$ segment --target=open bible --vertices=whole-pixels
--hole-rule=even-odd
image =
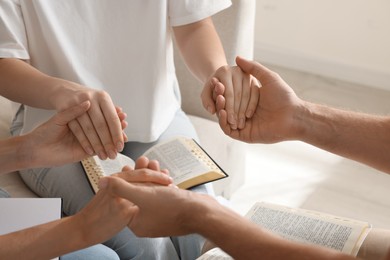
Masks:
[[[371,225],[369,223],[341,217],[314,211],[297,208],[291,208],[263,202],[258,202],[253,206],[246,215],[246,217],[263,228],[288,240],[308,244],[321,246],[329,248],[354,256],[356,256],[364,240],[371,229]],[[214,248],[198,258],[198,260],[215,259],[233,259],[219,248]]]
[[[179,137],[157,144],[146,151],[143,155],[147,157],[151,160],[157,160],[160,164],[161,169],[168,169],[170,175],[173,179],[174,184],[183,189],[188,189],[206,183],[227,177],[229,177],[204,150],[197,142],[192,139],[182,137]],[[117,158],[113,160],[101,160],[96,156],[90,157],[81,161],[84,170],[93,189],[96,193],[98,189],[98,182],[100,177],[109,175],[120,172],[123,166],[128,165],[134,167],[135,163],[132,159],[122,154],[118,154]]]

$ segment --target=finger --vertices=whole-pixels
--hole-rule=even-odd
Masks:
[[[126,121],[121,121],[121,124],[122,130],[124,129],[128,126],[128,122]],[[122,135],[123,135],[123,131],[122,131]],[[125,139],[124,141],[126,141]]]
[[[234,105],[233,103],[234,110],[234,114],[236,119],[238,119],[238,114],[240,106],[242,95],[242,87],[243,79],[241,73],[238,73],[237,70],[233,70],[232,79],[232,85],[234,96]]]
[[[223,107],[222,105],[221,107],[222,104],[220,103],[218,103],[218,99],[219,101],[220,97],[223,97],[223,100],[225,101],[225,99],[223,95],[224,91],[220,92],[222,91],[216,91],[215,90],[215,95],[217,92],[220,93],[221,93],[221,94],[220,94],[215,97],[215,102],[216,110],[217,114],[221,109],[225,109],[225,105],[226,103],[227,102],[223,102]],[[225,89],[225,86],[221,83],[219,81],[215,87],[217,90],[217,88],[220,89]]]
[[[221,82],[225,87],[225,95],[224,93],[225,99],[225,109],[227,113],[228,117],[228,121],[232,128],[236,128],[237,126],[236,117],[234,111],[234,101],[235,103],[234,97],[234,93],[233,86],[232,77],[230,73],[229,72],[226,79],[226,77],[222,80],[220,80]]]
[[[99,158],[103,160],[107,159],[107,156],[103,146],[92,122],[88,113],[85,114],[77,118],[77,120],[89,142],[91,144],[92,148]]]
[[[246,74],[242,76],[242,95],[240,104],[238,112],[238,129],[243,129],[245,126],[246,118],[246,114],[245,116],[250,100],[250,75],[248,74]]]
[[[134,170],[133,167],[129,166],[131,165],[126,165],[124,166],[123,167],[121,171],[123,172],[124,171],[130,171]]]
[[[94,150],[93,150],[92,146],[89,141],[82,128],[77,120],[73,120],[68,123],[68,124],[69,129],[71,130],[73,134],[76,138],[80,144],[83,148],[86,153],[91,156],[95,154]]]
[[[109,105],[107,100],[100,100],[99,104],[95,104],[94,108],[90,109],[89,113],[90,117],[99,137],[102,144],[107,154],[110,159],[115,159],[117,152],[117,148],[116,148],[113,140],[114,137],[110,131],[110,128],[114,128],[118,124],[118,128],[122,139],[122,131],[120,122],[115,110],[113,106],[111,111],[105,111],[110,109]]]
[[[149,159],[147,157],[143,156],[139,157],[136,161],[135,165],[135,169],[149,168],[148,167],[149,163]]]
[[[98,185],[100,191],[101,190],[108,190],[110,193],[115,195],[126,199],[134,203],[135,204],[139,204],[137,203],[142,202],[142,198],[145,196],[139,191],[142,191],[142,187],[138,187],[127,182],[120,178],[113,177],[109,176],[111,177],[106,177],[100,178]]]
[[[213,98],[213,94],[214,86],[211,79],[207,81],[203,88],[201,95],[202,102],[203,106],[209,113],[214,114],[215,112],[215,107]]]
[[[73,120],[85,113],[90,107],[91,103],[89,101],[85,101],[80,104],[72,107],[63,111],[58,113],[54,116],[55,118],[56,123],[60,125],[66,125]]]
[[[221,110],[219,113],[219,124],[223,132],[227,135],[229,135],[231,131],[231,129],[230,125],[227,120],[227,112],[225,110]]]
[[[120,112],[121,116],[125,116],[122,121],[116,112],[118,110],[112,110],[112,102],[111,98],[107,95],[106,95],[101,104],[102,110],[103,113],[109,128],[111,139],[115,147],[117,153],[123,150],[124,146],[124,142],[122,132],[122,127],[121,122],[126,118],[126,114]]]
[[[246,111],[246,116],[247,118],[251,118],[256,110],[258,105],[259,105],[260,99],[260,88],[259,83],[256,78],[252,78],[251,86],[250,91],[250,99],[247,110]]]
[[[149,169],[135,169],[137,170],[121,172],[114,176],[119,177],[129,182],[149,183],[153,183],[163,185],[168,185],[172,183],[172,178],[169,176],[165,174],[158,171],[154,171]]]
[[[213,99],[214,103],[215,103],[217,96],[222,95],[224,95],[225,89],[224,85],[220,83],[218,79],[214,77],[212,80],[213,86],[214,84],[213,89]]]
[[[158,161],[156,160],[151,160],[149,163],[148,168],[155,171],[160,171],[160,165]]]
[[[225,100],[224,96],[220,95],[218,97],[217,96],[216,105],[218,113],[223,109],[225,108]]]
[[[123,131],[122,133],[124,141],[125,142],[129,141],[128,140],[128,138],[125,132]]]
[[[217,81],[214,87],[214,100],[216,100],[216,97],[220,95],[224,95],[225,91],[225,86],[221,83],[218,81]]]
[[[259,63],[254,61],[249,61],[239,56],[236,58],[236,62],[239,67],[245,72],[251,74],[255,77],[260,81],[260,83],[264,80],[266,80],[266,78],[272,71],[267,68]]]

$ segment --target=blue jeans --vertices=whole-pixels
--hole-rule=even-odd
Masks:
[[[111,249],[106,246],[101,244],[98,244],[93,246],[83,249],[69,253],[60,257],[60,260],[118,260],[120,259],[113,249]]]
[[[90,186],[80,163],[74,163],[59,167],[51,168],[31,169],[20,171],[21,176],[26,184],[35,192],[42,197],[59,197],[63,199],[64,214],[69,215],[73,215],[79,211],[90,201],[94,194]],[[118,254],[121,259],[167,259],[171,260],[178,259],[195,259],[200,256],[201,250],[205,241],[204,238],[196,234],[181,237],[149,238],[138,238],[127,228],[124,229],[108,241],[104,242],[105,245],[113,249]],[[130,142],[126,143],[123,153],[134,159],[138,158],[141,154],[156,143],[170,138],[176,136],[185,136],[198,139],[196,132],[189,119],[182,110],[178,110],[173,120],[168,128],[161,136],[157,142],[149,143]],[[194,191],[213,195],[211,183],[194,188]],[[20,123],[21,118],[15,118],[13,129],[17,130],[21,128]]]

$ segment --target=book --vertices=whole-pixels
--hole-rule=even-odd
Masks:
[[[59,198],[0,198],[0,207],[1,211],[0,218],[0,235],[4,235],[10,233],[38,225],[50,222],[61,218],[62,206],[62,200]]]
[[[296,208],[292,208],[264,202],[256,202],[248,212],[245,217],[263,228],[288,240],[308,244],[321,246],[329,248],[348,254],[352,256],[356,256],[363,242],[371,229],[371,225],[367,222],[342,217],[311,210]],[[233,259],[220,248],[213,248],[198,258],[198,260],[217,259]]]
[[[151,160],[157,160],[160,164],[160,168],[169,170],[169,175],[173,178],[173,183],[180,188],[184,189],[188,189],[196,186],[228,177],[228,175],[207,153],[195,140],[183,137],[177,137],[155,145],[142,154]],[[133,168],[135,164],[132,159],[122,154],[118,154],[117,158],[113,160],[100,160],[96,155],[80,161],[82,165],[95,194],[98,190],[98,182],[101,177],[110,175],[114,173],[120,172],[124,165],[129,165]]]

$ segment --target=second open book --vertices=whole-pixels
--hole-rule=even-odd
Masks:
[[[192,139],[182,137],[178,137],[158,144],[145,151],[144,155],[151,160],[157,160],[160,164],[160,169],[168,169],[170,175],[173,179],[174,184],[183,189],[186,189],[227,177],[228,176],[217,164],[203,149],[197,142]],[[118,154],[117,158],[113,160],[101,160],[96,156],[91,157],[86,159],[81,162],[92,187],[96,193],[98,189],[98,182],[100,177],[109,175],[120,172],[124,165],[129,165],[134,167],[135,163],[132,159],[122,154]]]
[[[264,202],[256,202],[246,215],[246,218],[265,229],[288,240],[306,244],[318,245],[339,251],[349,255],[356,256],[364,240],[371,229],[371,225],[369,223],[348,218],[341,217],[310,210],[296,208],[292,208]],[[198,260],[231,260],[232,258],[219,248],[214,248],[197,259]]]

